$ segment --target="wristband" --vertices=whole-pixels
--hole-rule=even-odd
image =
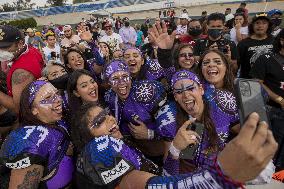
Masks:
[[[154,131],[155,130],[148,129],[148,139],[150,140],[154,139],[155,136]]]
[[[176,148],[173,144],[173,143],[172,141],[169,149],[169,152],[175,157],[179,157],[181,151]]]

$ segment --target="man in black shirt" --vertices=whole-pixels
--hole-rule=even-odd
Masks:
[[[273,47],[273,43],[274,39],[271,34],[272,28],[272,24],[270,20],[267,16],[266,14],[259,14],[261,15],[256,15],[253,19],[251,24],[249,26],[249,35],[251,36],[243,40],[238,43],[239,59],[238,64],[241,68],[240,69],[240,77],[245,78],[250,78],[249,74],[251,69],[251,68],[255,62],[261,55],[266,54],[272,51]]]
[[[284,29],[282,29],[279,34],[276,38],[274,44],[273,53],[265,54],[260,56],[255,62],[251,70],[250,75],[254,78],[258,79],[268,94],[269,98],[268,105],[271,105],[270,112],[270,117],[272,129],[275,138],[279,145],[279,150],[276,157],[276,165],[277,169],[282,170],[284,169],[284,126],[283,128],[284,122]]]
[[[225,23],[225,18],[224,14],[220,13],[213,13],[208,16],[207,22],[208,28],[208,37],[204,39],[197,40],[195,45],[194,48],[194,56],[196,57],[197,61],[201,55],[207,50],[210,49],[217,48],[226,55],[232,60],[232,66],[235,72],[237,69],[237,64],[238,52],[235,43],[231,41],[224,38],[222,34],[225,27],[224,25]]]

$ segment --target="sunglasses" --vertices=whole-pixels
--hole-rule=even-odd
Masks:
[[[110,112],[109,108],[106,108],[102,111],[93,119],[92,124],[90,128],[91,129],[95,127],[97,128],[98,127],[106,120],[106,116],[110,114]]]
[[[184,85],[183,84],[181,88],[174,88],[173,91],[174,94],[181,94],[186,91],[191,91],[192,92],[196,90],[197,88],[197,87],[194,83],[192,84]]]
[[[183,53],[179,54],[179,57],[188,58],[190,58],[194,56],[194,54],[192,53]]]

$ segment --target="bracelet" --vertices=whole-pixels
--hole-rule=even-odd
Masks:
[[[284,99],[280,96],[279,96],[274,100],[279,103]]]
[[[173,143],[172,141],[169,149],[169,152],[175,157],[179,157],[181,151],[176,148],[173,144]]]
[[[155,136],[154,131],[155,130],[148,129],[148,139],[150,140],[154,139]]]
[[[238,182],[233,180],[227,176],[225,174],[217,158],[218,157],[216,157],[214,166],[217,172],[220,177],[224,178],[225,181],[233,184],[243,189],[244,189],[244,187],[242,183]]]

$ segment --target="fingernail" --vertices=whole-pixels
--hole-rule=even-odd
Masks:
[[[250,116],[258,117],[258,114],[256,112],[254,112],[250,114],[252,115]]]
[[[194,140],[198,139],[197,138],[195,135],[191,135],[191,139]]]
[[[260,124],[263,124],[268,125],[266,121],[261,121]]]

